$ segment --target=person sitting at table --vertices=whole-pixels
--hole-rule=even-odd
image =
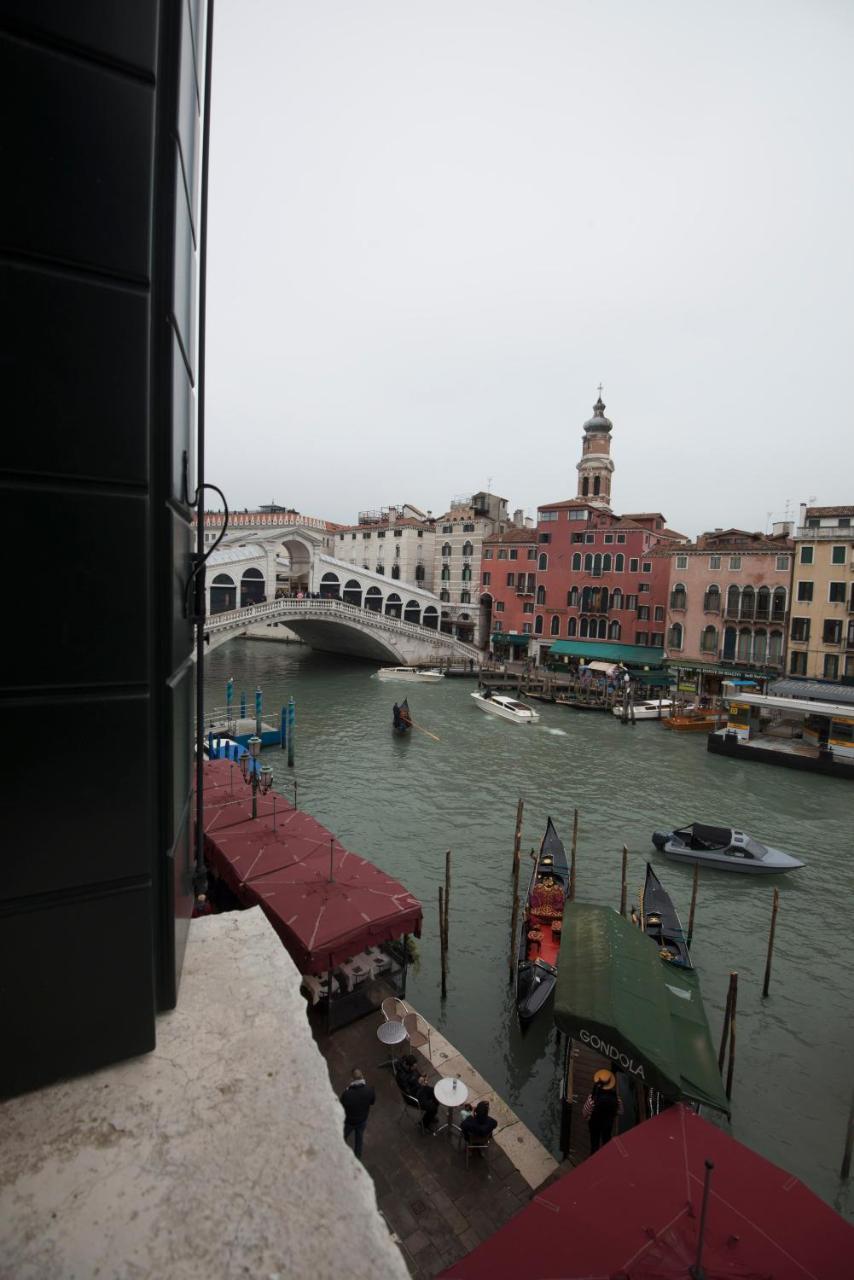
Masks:
[[[410,1053],[403,1056],[399,1061],[396,1072],[396,1079],[401,1092],[412,1097],[416,1096],[420,1073],[418,1069],[417,1060],[414,1054]]]
[[[436,1122],[438,1106],[433,1090],[424,1074],[419,1072],[415,1055],[407,1054],[402,1058],[397,1073],[397,1083],[407,1099],[414,1099],[424,1114],[423,1123],[425,1128],[431,1128]]]
[[[497,1126],[497,1121],[489,1115],[489,1103],[485,1100],[478,1102],[473,1113],[462,1121],[461,1128],[462,1133],[469,1144],[485,1144],[490,1138]]]

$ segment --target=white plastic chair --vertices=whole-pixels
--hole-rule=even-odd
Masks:
[[[424,1032],[419,1027],[418,1018],[416,1012],[408,1011],[402,1019],[407,1033],[411,1049],[417,1049],[427,1045],[427,1056],[430,1057],[430,1041],[429,1028]]]
[[[390,996],[385,998],[381,1004],[381,1010],[385,1021],[399,1021],[405,1024],[405,1019],[411,1013],[403,1001],[395,997]]]

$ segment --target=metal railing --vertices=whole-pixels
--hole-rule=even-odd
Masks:
[[[847,526],[822,527],[814,528],[807,526],[802,526],[797,528],[797,539],[807,541],[821,541],[832,540],[841,541],[850,540],[854,541],[854,528]]]

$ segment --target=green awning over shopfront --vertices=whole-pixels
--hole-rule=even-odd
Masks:
[[[549,656],[573,656],[585,659],[622,663],[628,667],[649,666],[661,666],[664,660],[664,649],[660,647],[621,644],[617,643],[577,640],[557,640],[551,645]]]
[[[664,671],[643,671],[636,674],[640,685],[646,687],[668,687],[672,684],[676,684],[676,676],[674,672]]]
[[[569,902],[564,911],[560,961],[554,1005],[555,1024],[561,1031],[618,1065],[630,1076],[657,1090],[669,1099],[688,1098],[730,1113],[713,1047],[696,972],[663,962],[652,939],[609,907]]]
[[[521,647],[527,645],[531,637],[527,634],[522,634],[502,632],[496,632],[492,634],[491,640],[493,645],[500,644],[509,644],[512,646]]]

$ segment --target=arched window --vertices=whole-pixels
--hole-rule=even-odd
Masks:
[[[540,553],[538,560],[538,571],[547,571],[548,567],[548,555],[545,553]]]
[[[587,617],[581,617],[579,625],[579,636],[582,638],[588,638],[588,631],[589,621]]]
[[[260,569],[252,567],[246,569],[243,573],[241,579],[240,606],[246,607],[260,602],[265,594],[265,585],[264,576]]]
[[[446,564],[442,566],[441,571],[440,577],[443,582],[450,580],[450,567]]]
[[[337,574],[329,572],[323,575],[320,584],[320,595],[333,598],[338,598],[340,593],[340,581]]]
[[[366,609],[378,612],[382,612],[382,594],[380,588],[376,586],[371,586],[366,590],[364,603]]]
[[[588,496],[589,492],[589,478],[585,476],[582,483],[582,496]]]
[[[391,592],[386,599],[385,614],[389,616],[400,618],[402,611],[402,602],[401,597],[395,592]]]
[[[713,654],[717,653],[718,643],[718,630],[714,625],[710,624],[702,630],[700,647],[702,652]]]
[[[536,635],[541,635],[543,631],[543,615],[537,615],[535,619],[534,630]]]
[[[752,586],[746,586],[742,592],[739,618],[748,619],[754,618],[755,602],[755,592]]]
[[[236,608],[236,587],[233,579],[228,574],[220,573],[213,578],[210,589],[210,610],[211,614],[227,611]]]
[[[384,564],[382,561],[378,561],[375,567],[375,571],[377,574],[384,575]]]
[[[593,490],[594,496],[598,496],[600,493],[600,489],[601,481],[600,476],[597,475],[594,479],[594,483]]]
[[[415,582],[423,582],[425,579],[425,568],[422,563],[418,563],[415,568]]]
[[[768,661],[774,664],[779,664],[782,656],[783,635],[781,631],[771,631],[769,638]]]
[[[473,554],[473,544],[468,540],[463,544],[462,553],[463,557],[470,558]]]
[[[728,589],[727,596],[726,613],[728,617],[738,617],[740,593],[739,587],[733,584]]]
[[[741,661],[749,661],[751,654],[751,633],[750,629],[745,627],[740,629],[738,635],[737,658]]]
[[[443,558],[447,558],[451,556],[452,550],[450,544],[446,542],[442,545],[441,554]]]
[[[683,627],[681,623],[677,622],[671,625],[668,636],[668,647],[676,651],[683,649]]]
[[[362,605],[362,588],[360,583],[356,580],[351,579],[347,581],[344,587],[343,594],[344,602],[358,606]]]
[[[600,553],[596,553],[593,558],[593,576],[601,576],[602,570],[602,557]]]
[[[687,594],[684,584],[680,582],[675,584],[671,592],[670,599],[670,609],[685,611],[687,603]]]
[[[753,641],[753,662],[757,664],[764,664],[767,656],[767,634],[765,629],[758,629],[754,632]]]
[[[773,590],[772,603],[771,607],[772,609],[771,617],[773,621],[783,621],[785,618],[787,599],[787,593],[785,588],[778,587]]]
[[[606,553],[603,555],[602,566],[602,571],[605,573],[610,573],[612,569],[612,557],[611,553]]]
[[[616,588],[611,594],[610,603],[610,610],[623,610],[623,594],[620,588]]]
[[[737,633],[735,627],[729,626],[724,629],[724,640],[722,656],[724,660],[729,660],[735,658],[736,649]]]
[[[617,553],[615,557],[614,568],[615,572],[622,573],[624,570],[625,561],[623,553]]]
[[[468,590],[462,590],[460,597],[461,603],[471,603],[471,592]]]
[[[400,579],[400,566],[398,563],[394,563],[391,568],[391,575],[392,579]]]
[[[450,593],[448,589],[442,588],[439,593],[439,597],[442,602],[450,602]]]
[[[600,618],[598,622],[598,638],[605,639],[607,634],[607,620],[604,618]]]
[[[416,600],[407,600],[404,610],[404,620],[416,624],[420,623],[421,617],[421,613],[420,606]]]
[[[720,613],[721,602],[720,587],[716,584],[712,584],[705,593],[704,598],[704,612]]]
[[[544,586],[541,585],[537,587],[536,596],[536,605],[544,605],[546,602],[546,592]]]
[[[577,586],[573,586],[569,591],[567,597],[567,605],[570,607],[578,607],[579,591]]]
[[[609,592],[607,588],[601,588],[598,593],[598,607],[601,612],[608,613],[609,603]]]
[[[581,553],[575,552],[572,557],[572,570],[577,572],[581,570],[582,564],[582,558]]]
[[[587,553],[584,557],[584,571],[587,573],[592,573],[593,565],[593,557],[591,553]]]
[[[430,605],[425,608],[423,618],[423,626],[436,630],[439,622],[438,611],[435,606]]]
[[[568,618],[567,627],[567,637],[570,638],[575,637],[577,633],[577,619],[574,614]]]
[[[560,619],[558,614],[552,614],[550,622],[550,634],[553,636],[559,636]]]
[[[609,623],[608,636],[609,640],[619,640],[621,635],[621,627],[618,621],[615,620]]]
[[[756,620],[768,621],[770,617],[770,609],[771,593],[770,588],[763,586],[758,589],[756,597]]]
[[[461,575],[462,581],[467,582],[471,581],[472,575],[472,571],[470,565],[464,565],[462,569]]]

